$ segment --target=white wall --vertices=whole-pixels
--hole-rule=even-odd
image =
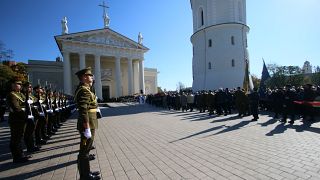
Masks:
[[[192,65],[193,71],[193,90],[208,90],[217,89],[221,87],[235,88],[239,86],[242,87],[244,78],[245,66],[246,40],[249,29],[245,24],[245,0],[192,0],[193,16],[193,20],[198,21],[198,11],[200,7],[205,10],[205,25],[198,29],[197,22],[194,22],[194,33],[191,37],[191,41],[193,45],[193,61]],[[212,47],[208,47],[210,38],[212,41]],[[234,45],[232,45],[231,40],[232,35],[234,38]],[[209,62],[211,62],[212,68],[209,70]],[[239,23],[239,18],[240,14],[242,22]],[[232,60],[234,60],[234,68],[232,65]],[[241,10],[239,12],[239,5],[241,6]]]

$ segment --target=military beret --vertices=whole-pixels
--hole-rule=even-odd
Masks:
[[[90,67],[80,70],[74,74],[77,75],[79,77],[83,75],[88,75],[93,76],[92,72],[91,71],[91,67]]]

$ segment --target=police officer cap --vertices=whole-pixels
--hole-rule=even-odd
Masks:
[[[77,75],[79,77],[83,75],[88,75],[93,76],[92,72],[91,71],[91,67],[90,67],[80,70],[74,74]]]

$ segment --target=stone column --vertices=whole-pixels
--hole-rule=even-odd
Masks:
[[[130,58],[128,58],[128,95],[132,95],[133,93],[133,70],[132,59]]]
[[[115,76],[116,80],[116,91],[115,96],[118,97],[122,96],[122,77],[121,70],[120,57],[116,57],[115,64],[116,78]]]
[[[139,74],[138,63],[139,65],[138,61],[133,61],[133,75],[134,79],[133,77],[134,84],[133,82],[134,89],[134,93],[139,93]]]
[[[64,51],[62,52],[63,56],[63,64],[64,80],[64,93],[69,94],[67,95],[72,95],[73,93],[71,92],[72,90],[71,72],[70,56],[70,52],[66,51]]]
[[[140,93],[142,89],[143,93],[145,93],[145,89],[144,74],[144,63],[143,61],[145,60],[141,59],[143,60],[139,60],[139,81],[140,87],[139,85],[140,89],[139,91]]]
[[[79,59],[80,63],[79,66],[80,68],[79,67],[80,70],[86,68],[85,55],[85,53],[79,53]]]
[[[101,65],[100,58],[101,56],[97,54],[94,55],[95,69],[95,88],[96,94],[99,99],[102,99],[102,91],[101,74]]]

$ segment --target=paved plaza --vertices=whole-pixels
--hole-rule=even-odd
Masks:
[[[124,179],[143,179],[147,180],[158,179],[171,179],[175,180],[184,179],[278,179],[309,179],[320,180],[320,123],[303,123],[298,119],[294,125],[280,123],[266,113],[262,113],[258,122],[251,122],[251,117],[238,118],[236,114],[225,116],[208,116],[208,113],[169,111],[147,105],[129,104],[112,104],[113,107],[101,109],[105,118],[99,119],[99,128],[96,135],[95,143],[96,149],[91,151],[97,156],[91,163],[91,171],[100,170],[103,180]],[[34,153],[31,161],[24,164],[13,164],[9,150],[10,131],[6,122],[2,122],[0,128],[0,179],[68,179],[79,179],[76,162],[79,148],[79,135],[76,129],[76,114],[74,114],[49,141],[47,145],[43,145],[40,152]]]

